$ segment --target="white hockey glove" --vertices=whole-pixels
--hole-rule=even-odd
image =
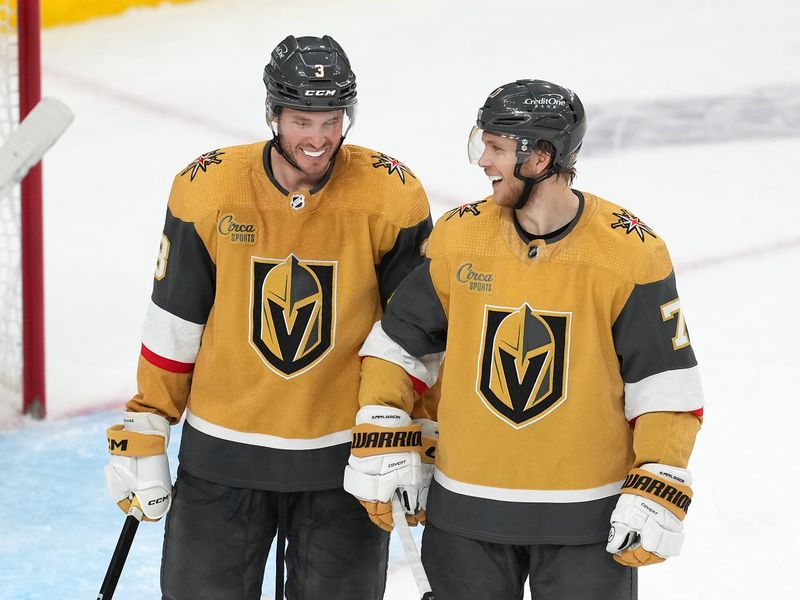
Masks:
[[[391,531],[393,526],[391,499],[396,490],[416,503],[419,493],[417,488],[422,486],[422,473],[420,453],[422,446],[421,426],[413,424],[409,414],[400,409],[374,405],[361,407],[356,416],[351,453],[344,475],[344,489],[355,496],[366,509],[371,520],[382,529]]]
[[[123,511],[128,513],[135,495],[145,520],[156,521],[166,514],[171,507],[172,497],[172,487],[166,450],[169,438],[169,423],[164,417],[151,413],[125,412],[123,416],[123,424],[113,426],[107,430],[110,460],[105,467],[106,486],[109,494],[117,503]]]
[[[622,493],[612,514],[607,551],[614,554],[614,559],[623,565],[636,567],[659,563],[667,558],[679,555],[683,542],[683,521],[692,499],[691,474],[688,470],[655,463],[649,463],[631,470],[622,488]]]
[[[433,476],[436,448],[439,435],[438,423],[428,419],[415,419],[414,423],[420,425],[422,436],[422,447],[420,451],[421,465],[421,480],[420,485],[400,489],[400,498],[407,514],[407,522],[413,526],[427,522],[425,513],[429,489]]]

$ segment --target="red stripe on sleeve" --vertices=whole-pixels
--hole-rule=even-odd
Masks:
[[[702,417],[704,413],[704,408],[701,408],[693,411],[689,411],[691,415],[692,414],[698,417]],[[638,417],[635,418],[629,421],[629,426],[634,427],[637,419]]]
[[[424,382],[410,375],[409,376],[411,380],[413,388],[416,393],[420,395],[424,394],[429,388]]]
[[[173,360],[163,357],[151,351],[142,343],[141,350],[141,355],[149,362],[155,366],[164,370],[174,373],[186,373],[191,372],[194,368],[194,363],[186,363]]]

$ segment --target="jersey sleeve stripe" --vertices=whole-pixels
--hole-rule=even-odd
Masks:
[[[314,438],[285,438],[273,435],[250,432],[242,432],[213,423],[198,416],[187,410],[186,421],[197,430],[214,438],[254,446],[286,450],[312,450],[331,447],[342,444],[349,444],[352,440],[352,433],[350,429],[335,432]]]
[[[625,383],[625,413],[627,421],[631,421],[643,414],[651,412],[694,412],[703,409],[703,394],[697,366],[689,368],[666,371],[652,375],[635,383]]]
[[[429,386],[422,381],[410,375],[412,381],[412,385],[414,390],[417,394],[421,395],[428,391]]]
[[[470,497],[505,502],[534,503],[568,503],[587,502],[617,495],[624,481],[616,481],[591,489],[547,490],[514,489],[479,485],[458,481],[447,476],[437,467],[434,472],[434,478],[444,488],[452,492]]]
[[[150,350],[142,343],[141,350],[141,354],[148,362],[161,369],[174,373],[187,373],[193,371],[194,367],[194,363],[185,363],[168,359],[158,355]]]
[[[359,356],[373,356],[393,363],[404,369],[411,376],[416,392],[419,383],[429,388],[436,383],[440,367],[444,357],[444,352],[426,355],[418,358],[408,353],[384,331],[381,322],[376,322],[359,352]]]
[[[187,321],[168,312],[151,301],[146,317],[142,335],[142,343],[153,355],[161,357],[166,360],[181,364],[194,364],[198,355],[202,336],[205,326]]]

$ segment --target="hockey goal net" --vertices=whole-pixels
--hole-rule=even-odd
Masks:
[[[43,293],[42,272],[43,268],[41,214],[41,168],[36,166],[21,185],[0,197],[0,425],[21,413],[43,418],[45,405],[44,386]],[[0,0],[0,145],[40,99],[39,40],[40,16],[38,0]]]

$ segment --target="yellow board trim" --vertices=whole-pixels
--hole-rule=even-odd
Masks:
[[[95,18],[115,15],[123,12],[132,7],[154,7],[164,4],[181,4],[191,2],[195,0],[106,0],[90,2],[83,0],[41,0],[41,14],[42,28],[88,21]],[[10,8],[12,12],[12,22],[16,23],[17,0],[12,0]]]

